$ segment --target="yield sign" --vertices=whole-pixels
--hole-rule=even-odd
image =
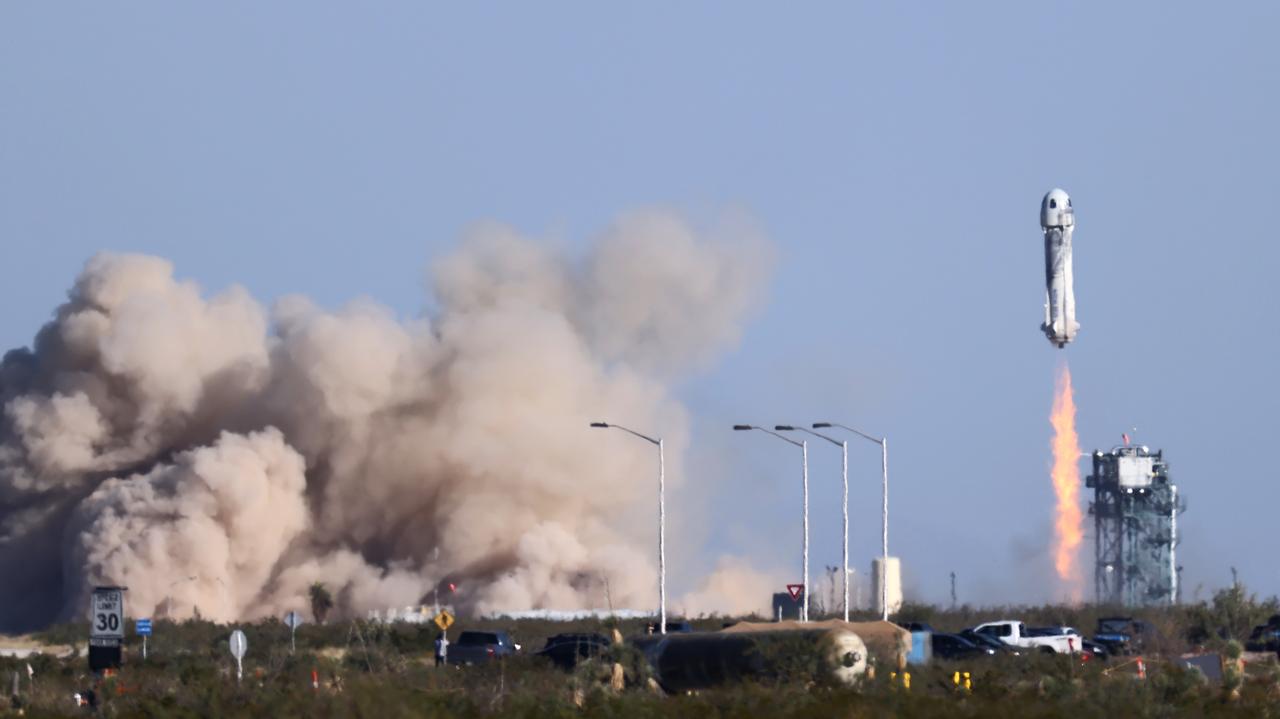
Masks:
[[[804,589],[804,584],[788,584],[786,587],[793,601],[797,601]]]

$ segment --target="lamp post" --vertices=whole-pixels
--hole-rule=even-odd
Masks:
[[[843,611],[844,621],[849,622],[850,593],[849,564],[848,552],[849,546],[848,476],[848,447],[846,441],[839,441],[833,438],[800,426],[779,425],[774,428],[780,431],[801,431],[822,439],[840,447],[842,451],[842,475],[843,497],[842,505],[843,523],[843,542],[842,547],[843,569]]]
[[[801,622],[808,622],[809,592],[809,542],[808,497],[807,443],[803,440],[798,442],[777,432],[759,426],[738,424],[732,428],[737,431],[754,430],[760,430],[790,444],[800,447],[802,451],[802,529],[803,533],[802,548],[802,571],[803,601],[801,611]]]
[[[589,427],[596,428],[612,428],[620,430],[651,443],[657,447],[658,451],[658,552],[659,574],[659,630],[661,634],[666,634],[666,600],[665,577],[665,473],[664,446],[662,438],[653,438],[619,425],[602,422],[592,422]]]
[[[181,578],[170,583],[165,599],[161,604],[164,608],[163,612],[163,616],[169,616],[172,611],[172,591],[177,585],[196,580],[199,578],[198,575],[189,575],[189,576]]]
[[[812,425],[813,429],[826,428],[839,428],[853,433],[869,441],[879,444],[881,448],[882,464],[882,561],[880,571],[880,583],[882,607],[882,620],[888,621],[887,582],[888,540],[888,492],[887,469],[887,438],[877,438],[851,427],[836,423],[820,422]]]

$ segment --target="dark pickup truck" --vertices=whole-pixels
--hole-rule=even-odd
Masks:
[[[1152,646],[1159,644],[1160,635],[1151,624],[1145,621],[1131,617],[1104,617],[1098,619],[1093,641],[1105,648],[1108,653],[1114,656],[1137,654],[1158,647]]]
[[[508,633],[504,631],[463,631],[457,640],[448,647],[447,662],[454,664],[478,664],[514,654],[519,650],[519,645],[515,644]]]
[[[1250,651],[1280,651],[1280,615],[1273,615],[1266,624],[1254,627],[1246,643],[1246,649]]]

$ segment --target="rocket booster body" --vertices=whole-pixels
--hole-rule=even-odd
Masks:
[[[1074,211],[1068,194],[1060,189],[1054,189],[1045,195],[1041,208],[1041,223],[1044,236],[1046,285],[1045,318],[1041,328],[1051,343],[1061,348],[1073,340],[1078,332],[1079,325],[1075,318],[1075,303],[1073,285],[1072,238],[1074,227]]]

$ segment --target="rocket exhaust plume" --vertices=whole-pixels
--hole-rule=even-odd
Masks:
[[[1059,369],[1053,406],[1050,421],[1054,431],[1052,443],[1053,462],[1051,472],[1056,498],[1054,556],[1057,576],[1067,589],[1071,600],[1079,603],[1083,596],[1082,577],[1078,560],[1078,550],[1083,538],[1083,520],[1079,502],[1080,486],[1079,458],[1081,454],[1075,424],[1076,411],[1069,367],[1064,363]]]

